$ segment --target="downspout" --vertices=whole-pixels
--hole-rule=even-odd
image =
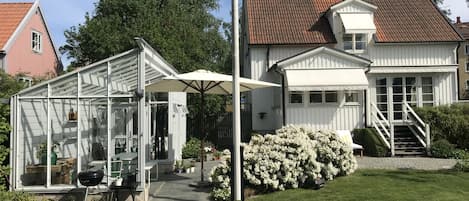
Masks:
[[[285,95],[285,78],[284,74],[280,73],[282,79],[281,86],[282,105],[282,126],[285,126],[286,124],[286,112]]]
[[[367,107],[368,105],[367,101],[370,101],[367,98],[367,93],[368,89],[365,89],[364,92],[364,97],[363,95],[364,99],[363,98],[364,102],[364,112],[365,116],[364,120],[365,119],[364,123],[365,123],[364,127],[366,128],[369,124],[370,125],[368,121],[368,115],[367,117],[368,111]],[[368,64],[367,68],[368,68],[365,72],[365,74],[369,74],[368,73],[371,69],[371,64],[372,63]]]
[[[1,66],[0,70],[3,69],[5,73],[6,71],[7,73],[5,58],[6,58],[6,54],[5,50],[0,50],[0,60],[1,64],[0,66]]]
[[[460,71],[459,58],[459,49],[461,45],[461,42],[458,42],[457,47],[455,53],[456,64],[458,65],[456,72],[456,94],[457,98],[456,102],[459,102],[460,99],[464,99],[465,98],[461,98],[460,93],[461,93],[459,89],[460,89],[460,82],[459,78],[460,74],[459,69]]]

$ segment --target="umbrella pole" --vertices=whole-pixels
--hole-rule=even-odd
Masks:
[[[200,110],[201,118],[200,116],[201,125],[200,123],[201,129],[201,134],[202,134],[200,151],[201,165],[201,182],[205,181],[204,180],[204,148],[205,132],[205,117],[204,112],[205,106],[204,108],[205,102],[205,94],[203,91],[199,94],[201,94],[201,101]]]

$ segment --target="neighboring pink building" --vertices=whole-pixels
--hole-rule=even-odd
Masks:
[[[5,70],[8,74],[13,75],[20,73],[24,73],[28,76],[34,77],[39,76],[55,76],[61,68],[61,64],[51,38],[39,5],[39,1],[36,0],[34,3],[0,3],[0,69]]]

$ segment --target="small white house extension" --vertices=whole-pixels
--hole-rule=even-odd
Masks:
[[[127,163],[128,174],[136,174],[139,192],[144,189],[146,174],[144,166],[153,160],[157,160],[161,163],[167,162],[172,165],[175,159],[181,159],[181,149],[186,140],[186,94],[178,92],[166,93],[145,93],[145,86],[155,82],[163,77],[177,74],[176,70],[169,64],[150,46],[143,39],[136,39],[139,47],[95,63],[21,91],[11,98],[11,122],[12,126],[10,162],[11,166],[11,182],[14,191],[53,192],[82,187],[77,178],[77,174],[90,169],[103,169],[106,176],[99,189],[106,189],[117,176],[125,177],[120,170],[115,168],[118,162]]]
[[[399,149],[403,155],[406,150],[394,146],[395,142],[394,135],[404,131],[414,133],[416,141],[420,146],[429,148],[428,126],[413,112],[412,107],[431,106],[450,104],[457,101],[457,46],[461,38],[451,25],[430,0],[417,0],[413,1],[401,0],[302,0],[289,3],[278,0],[246,0],[245,5],[244,27],[246,39],[244,46],[244,76],[254,79],[282,84],[283,90],[273,88],[256,90],[251,93],[253,129],[260,131],[273,130],[288,124],[305,125],[320,129],[349,130],[366,127],[374,127],[389,147],[392,154]],[[260,113],[266,113],[264,118],[259,118]]]

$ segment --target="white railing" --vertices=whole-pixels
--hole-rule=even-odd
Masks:
[[[371,103],[373,111],[371,112],[372,116],[372,125],[378,133],[379,136],[383,141],[387,147],[391,149],[392,156],[393,154],[394,156],[393,141],[394,136],[393,133],[393,126],[391,122],[387,120],[383,114],[374,103]],[[389,139],[389,142],[386,138],[386,135]]]
[[[406,102],[404,102],[403,105],[403,120],[414,126],[416,127],[414,128],[411,126],[409,127],[423,146],[427,149],[427,153],[428,153],[430,146],[430,128],[429,124],[426,124],[415,112],[410,105]]]

